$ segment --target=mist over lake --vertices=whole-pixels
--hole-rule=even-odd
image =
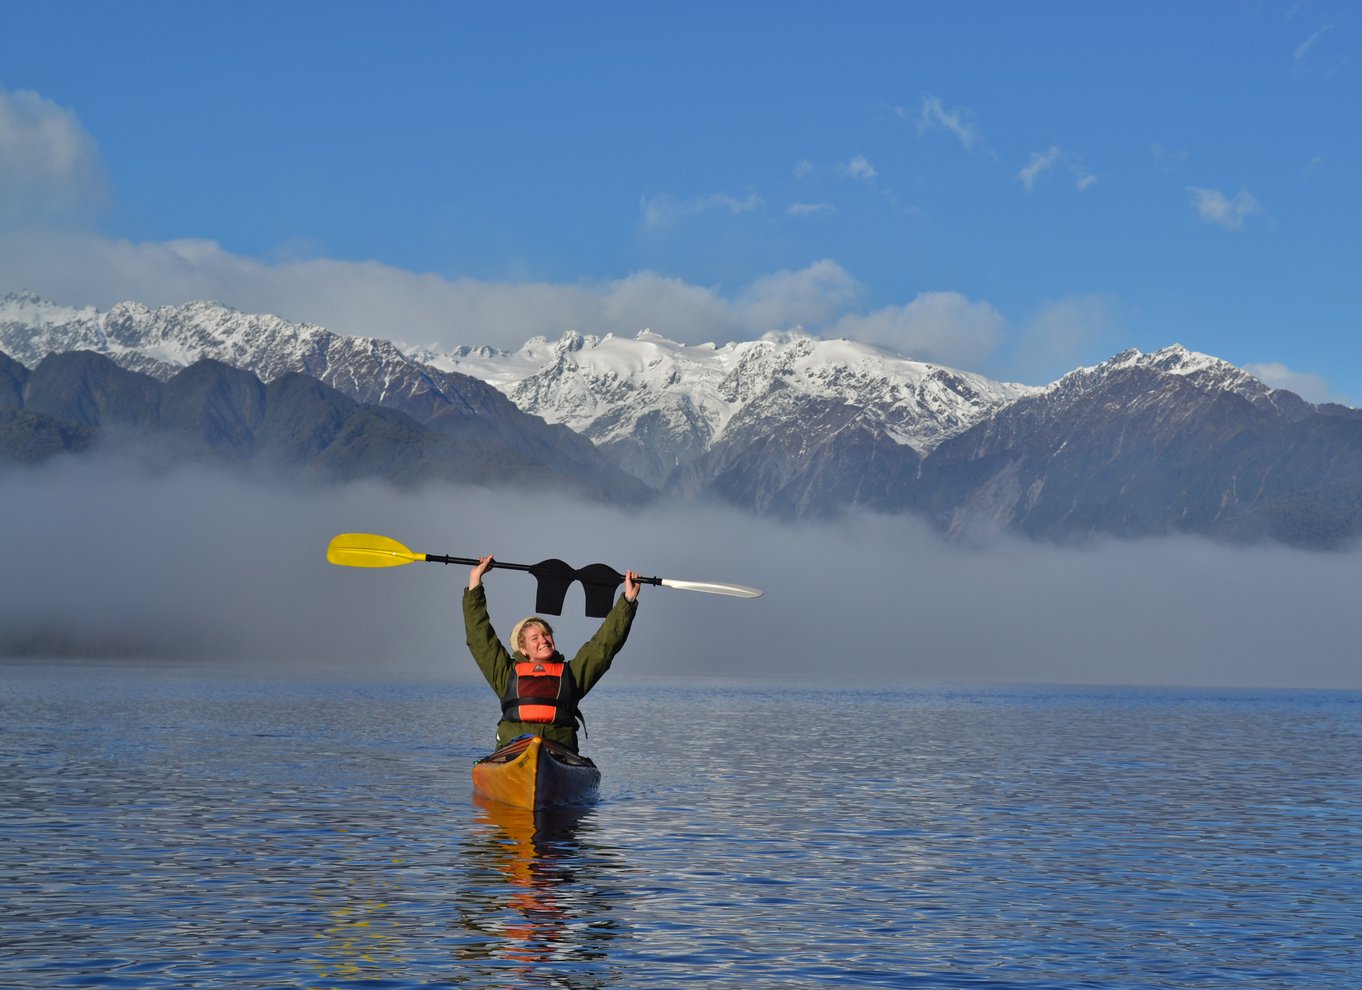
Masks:
[[[786,525],[729,511],[663,504],[639,510],[608,509],[560,497],[447,486],[404,492],[374,482],[324,489],[254,483],[207,469],[176,470],[153,476],[95,458],[0,476],[0,510],[12,520],[6,593],[0,600],[0,642],[61,647],[77,654],[139,652],[372,674],[449,671],[466,663],[457,606],[467,568],[421,563],[375,571],[330,566],[323,559],[327,542],[339,532],[379,532],[422,552],[530,563],[556,556],[578,567],[599,561],[652,576],[749,584],[766,592],[751,602],[649,586],[620,670],[638,674],[770,676],[773,671],[838,681],[1137,684],[1362,688],[1354,646],[1362,637],[1362,619],[1354,605],[1362,559],[1359,551],[1313,552],[1273,547],[1229,547],[1193,539],[1100,541],[1069,547],[1002,539],[974,545],[944,542],[908,519],[861,516],[837,523]],[[503,630],[534,608],[534,581],[522,572],[494,571],[487,581],[493,620]],[[594,628],[575,585],[556,624],[561,642],[582,642]]]

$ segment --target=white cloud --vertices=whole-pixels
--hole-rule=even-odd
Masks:
[[[980,133],[971,119],[973,115],[969,110],[962,108],[946,109],[940,98],[932,95],[924,95],[915,120],[917,132],[921,135],[930,130],[941,129],[955,136],[967,150],[973,150],[982,140]],[[906,117],[910,114],[900,107],[895,112],[902,117]]]
[[[733,305],[714,288],[697,286],[675,277],[644,271],[596,285],[578,287],[577,309],[585,317],[569,324],[549,313],[541,314],[542,334],[552,337],[571,327],[599,334],[607,332],[630,336],[647,327],[671,339],[687,343],[722,342],[743,337],[748,332]],[[508,344],[515,345],[517,333],[506,334]]]
[[[953,293],[928,293],[901,307],[888,307],[867,315],[850,315],[863,289],[845,268],[826,258],[802,269],[773,272],[730,294],[649,271],[596,283],[491,282],[413,273],[378,263],[316,259],[270,263],[234,254],[207,239],[141,244],[84,235],[52,233],[0,238],[0,267],[14,282],[0,289],[29,288],[64,303],[105,307],[131,299],[156,307],[209,298],[248,312],[272,313],[293,321],[317,323],[339,333],[378,336],[416,347],[448,348],[485,344],[514,349],[533,336],[557,337],[567,329],[632,336],[645,327],[686,344],[751,339],[768,330],[797,328],[866,340],[922,358],[968,368],[996,348],[1004,318],[991,306]]]
[[[0,220],[19,222],[57,219],[70,212],[88,207],[102,195],[106,183],[95,142],[73,113],[32,91],[0,91]]]
[[[918,360],[932,361],[963,369],[973,369],[996,349],[1001,339],[1006,320],[990,303],[971,300],[956,292],[927,292],[919,295],[907,305],[886,307],[867,315],[845,315],[831,328],[830,335],[847,337],[879,345]]]
[[[851,275],[833,261],[819,261],[801,270],[776,272],[729,293],[648,271],[595,283],[493,282],[414,273],[379,263],[312,259],[269,262],[230,253],[207,239],[137,244],[92,235],[52,232],[0,235],[0,269],[6,281],[0,292],[26,288],[65,304],[106,307],[128,299],[155,306],[210,299],[248,312],[271,313],[293,321],[318,323],[338,333],[377,336],[419,346],[489,345],[515,348],[534,335],[556,337],[568,329],[632,336],[645,327],[686,344],[751,339],[767,330],[803,326],[814,332],[847,311],[860,289]]]
[[[1017,177],[1025,186],[1028,192],[1032,190],[1036,179],[1042,174],[1053,168],[1061,160],[1062,152],[1058,146],[1052,146],[1044,152],[1033,152],[1027,165],[1020,170]]]
[[[734,304],[735,314],[743,325],[759,331],[800,327],[823,327],[855,304],[861,293],[861,286],[844,268],[833,261],[824,259],[798,271],[784,270],[758,279],[739,294]]]
[[[849,272],[832,260],[820,260],[801,269],[779,271],[726,291],[645,270],[612,280],[566,284],[539,282],[495,282],[413,273],[379,263],[313,259],[267,262],[231,253],[207,239],[138,244],[86,234],[58,233],[8,235],[0,231],[0,268],[8,282],[0,290],[29,289],[63,304],[107,307],[129,300],[155,306],[210,299],[247,312],[270,313],[292,321],[320,324],[337,333],[381,337],[412,347],[440,349],[485,345],[514,349],[533,336],[559,337],[566,329],[631,336],[646,328],[685,344],[753,339],[768,330],[801,328],[811,333],[858,338],[921,358],[970,369],[996,349],[1004,319],[990,304],[948,292],[922,294],[907,305],[886,307],[869,314],[854,314],[863,289]]]
[[[817,203],[795,203],[788,206],[786,211],[789,216],[797,218],[805,218],[814,216],[830,214],[836,212],[836,207],[832,204],[824,202]]]
[[[848,162],[837,165],[837,170],[839,174],[846,178],[873,183],[877,175],[877,171],[863,155],[857,155]]]
[[[1051,382],[1097,354],[1105,356],[1119,345],[1121,337],[1120,309],[1117,300],[1107,295],[1094,293],[1074,295],[1044,304],[1023,326],[1016,337],[1007,366],[1007,376],[1034,384]]]
[[[1293,53],[1293,61],[1298,64],[1304,61],[1324,36],[1328,34],[1335,28],[1335,24],[1327,24],[1312,34],[1297,46]]]
[[[1243,187],[1232,200],[1218,189],[1194,187],[1187,187],[1195,209],[1201,218],[1231,231],[1243,231],[1247,218],[1261,212],[1261,207],[1257,200]]]
[[[337,332],[422,341],[519,345],[526,337],[598,321],[603,309],[599,293],[583,286],[530,283],[490,283],[413,273],[378,263],[313,259],[272,264],[228,252],[210,240],[138,244],[90,235],[50,233],[0,238],[0,266],[11,288],[27,288],[58,301],[106,307],[130,299],[150,305],[176,305],[195,300],[215,300],[244,311],[272,313],[293,321],[319,323]]]
[[[641,197],[641,206],[644,226],[648,229],[665,228],[683,218],[717,210],[736,215],[757,210],[765,205],[764,200],[754,192],[742,197],[719,193],[713,193],[682,199],[670,194],[662,194]]]
[[[1053,145],[1043,152],[1033,152],[1027,164],[1017,174],[1017,179],[1023,183],[1028,192],[1032,191],[1038,178],[1061,165],[1065,165],[1073,178],[1075,190],[1085,192],[1098,182],[1098,177],[1087,171],[1078,155],[1065,151],[1057,145]]]
[[[1272,388],[1283,389],[1293,392],[1312,403],[1337,402],[1350,404],[1348,400],[1335,394],[1327,380],[1316,374],[1294,371],[1279,362],[1245,364],[1243,369]]]
[[[797,178],[803,179],[811,175],[815,170],[814,164],[805,158],[796,163],[791,173]]]
[[[603,312],[599,294],[583,286],[536,283],[491,283],[414,273],[378,263],[316,259],[270,263],[226,251],[211,240],[186,240],[158,243],[117,242],[94,235],[51,233],[0,238],[0,268],[12,282],[4,288],[26,288],[59,301],[103,307],[128,299],[151,305],[175,305],[194,300],[213,300],[249,312],[271,313],[293,321],[319,323],[337,332],[409,340],[520,345],[528,335],[593,323]]]

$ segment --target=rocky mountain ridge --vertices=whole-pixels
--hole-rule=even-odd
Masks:
[[[98,449],[154,469],[196,462],[321,484],[375,477],[397,485],[443,480],[486,485],[539,484],[605,501],[629,502],[647,490],[622,492],[563,475],[481,436],[431,430],[396,409],[359,403],[310,376],[290,371],[265,384],[255,374],[212,359],[201,359],[163,380],[119,366],[107,357],[87,350],[48,355],[32,370],[0,352],[0,467],[40,464],[59,454],[79,454]]]
[[[1342,406],[1317,405],[1267,385],[1228,362],[1175,345],[1151,353],[1129,350],[1042,387],[1016,385],[902,358],[862,344],[783,334],[721,347],[681,345],[645,331],[632,339],[568,333],[557,341],[536,338],[514,353],[471,347],[445,353],[408,353],[387,340],[338,337],[321,328],[241,314],[209,303],[153,310],[129,304],[102,314],[11,295],[0,301],[0,348],[22,359],[56,347],[94,346],[122,365],[167,371],[194,355],[242,361],[260,377],[301,366],[319,369],[339,391],[406,411],[428,429],[503,442],[523,458],[547,445],[556,470],[605,490],[655,489],[792,519],[834,516],[857,510],[915,514],[962,540],[1005,531],[1056,540],[1194,533],[1235,540],[1279,540],[1305,546],[1338,546],[1362,534],[1362,412]]]
[[[945,531],[960,537],[1010,531],[1065,541],[1099,535],[1138,536],[1191,532],[1234,540],[1270,539],[1310,546],[1338,545],[1362,533],[1362,412],[1342,406],[1313,406],[1288,391],[1273,390],[1227,362],[1173,347],[1146,355],[1129,350],[1098,366],[1073,372],[1034,396],[1025,397],[941,444],[924,466],[918,482],[894,508],[924,515]]]
[[[387,339],[339,336],[321,327],[235,311],[211,302],[154,308],[123,302],[104,312],[58,306],[28,293],[0,298],[0,350],[33,367],[48,353],[84,349],[104,354],[122,366],[163,380],[199,358],[211,358],[250,371],[266,382],[289,371],[307,373],[361,402],[398,408],[435,429],[479,430],[556,467],[606,473],[617,465],[653,488],[697,494],[709,486],[720,466],[746,449],[752,431],[785,432],[817,423],[836,431],[834,409],[859,410],[861,424],[919,455],[1003,404],[1037,389],[912,360],[857,342],[772,333],[758,340],[722,345],[681,345],[644,330],[634,339],[567,333],[555,343],[536,337],[515,353],[465,347],[447,353],[404,351]],[[806,435],[800,445],[809,452],[830,438]]]
[[[49,354],[80,350],[102,354],[127,370],[143,373],[163,382],[204,357],[247,371],[268,383],[293,372],[308,375],[361,403],[400,410],[430,429],[505,447],[560,474],[596,485],[616,486],[631,497],[642,497],[645,488],[575,432],[521,411],[499,391],[480,380],[455,372],[446,372],[413,360],[387,339],[338,335],[318,325],[291,323],[274,316],[247,314],[208,301],[152,308],[131,301],[106,310],[62,307],[29,293],[11,293],[0,299],[0,350],[27,367],[35,367]]]
[[[774,434],[803,423],[806,447],[820,442],[806,430],[821,418],[815,410],[838,405],[860,410],[885,439],[924,455],[945,437],[968,427],[989,411],[1037,389],[900,357],[875,347],[846,340],[821,340],[795,333],[769,333],[757,340],[716,345],[682,345],[645,330],[633,338],[599,337],[570,332],[555,342],[536,337],[516,352],[465,351],[427,357],[433,363],[465,371],[497,385],[521,408],[574,429],[617,457],[626,469],[658,488],[692,487],[712,452],[726,448],[756,425]]]

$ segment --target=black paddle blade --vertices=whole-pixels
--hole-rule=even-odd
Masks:
[[[624,576],[606,564],[597,563],[578,569],[575,573],[583,586],[585,594],[586,617],[606,617],[612,609],[616,590],[624,580]]]
[[[566,593],[576,576],[576,570],[560,559],[547,559],[527,568],[537,581],[536,612],[546,614],[561,615]]]

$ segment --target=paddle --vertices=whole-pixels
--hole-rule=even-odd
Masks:
[[[603,617],[609,612],[615,590],[624,581],[624,575],[605,564],[592,564],[578,570],[559,559],[550,559],[531,565],[494,561],[493,568],[527,571],[538,580],[537,611],[560,615],[566,592],[573,580],[581,580],[586,593],[588,616]],[[369,568],[399,566],[418,561],[447,564],[477,565],[478,559],[414,552],[391,538],[375,534],[347,533],[334,537],[328,546],[327,559],[331,564]],[[639,577],[639,583],[734,597],[755,598],[763,594],[760,590],[735,584],[690,581],[653,577]]]

